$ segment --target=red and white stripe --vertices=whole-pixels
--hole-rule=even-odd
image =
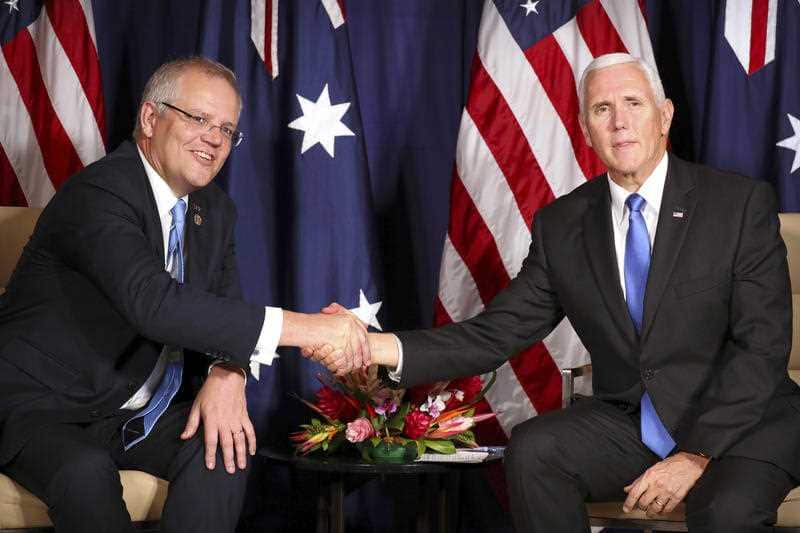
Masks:
[[[267,71],[274,80],[279,74],[278,44],[279,24],[279,0],[251,0],[251,39]],[[335,30],[344,24],[346,20],[344,0],[320,0],[320,6],[326,14]]]
[[[100,69],[94,32],[94,20],[89,0],[49,0],[36,20],[3,45],[0,55],[0,107],[3,111],[0,128],[0,205],[44,206],[63,182],[71,175],[105,154],[105,118]]]
[[[775,46],[776,40],[778,0],[740,0],[727,2],[725,12],[725,29],[724,34],[745,72],[750,76],[775,59]]]
[[[536,210],[604,171],[602,163],[584,141],[578,122],[578,101],[577,86],[581,72],[595,56],[623,50],[654,62],[641,1],[595,0],[583,6],[572,20],[525,51],[519,47],[493,1],[485,1],[469,95],[460,126],[451,194],[450,223],[443,254],[436,311],[436,324],[464,320],[478,313],[518,273],[531,241],[530,226]],[[589,356],[566,319],[543,342],[514,357],[498,370],[497,384],[490,390],[482,409],[497,412],[496,427],[484,427],[484,439],[505,439],[515,424],[560,405],[560,368],[587,363]]]
[[[278,50],[278,22],[279,0],[251,0],[251,39],[268,72],[273,79],[277,78],[279,73]]]

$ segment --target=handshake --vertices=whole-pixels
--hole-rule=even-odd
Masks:
[[[328,370],[338,376],[342,376],[357,370],[368,367],[373,361],[370,343],[377,335],[368,333],[366,325],[355,315],[337,303],[332,303],[317,314],[308,314],[296,313],[284,310],[284,322],[280,344],[300,347],[305,357],[323,364]]]

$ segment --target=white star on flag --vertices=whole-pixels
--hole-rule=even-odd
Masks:
[[[279,354],[275,353],[269,354],[260,354],[260,353],[250,358],[250,373],[256,380],[260,380],[260,365],[272,365],[273,360],[279,358]]]
[[[352,136],[356,135],[340,120],[350,107],[350,102],[331,105],[327,83],[315,103],[298,94],[296,95],[301,106],[303,115],[293,121],[288,125],[290,128],[303,131],[304,135],[300,154],[304,153],[319,142],[333,159],[335,139],[338,136]]]
[[[370,303],[362,290],[360,290],[359,299],[359,306],[356,308],[348,309],[354,314],[366,325],[371,326],[382,332],[382,328],[376,317],[377,314],[382,304],[381,301]]]
[[[6,0],[8,1],[4,2],[9,8],[9,14],[14,10],[19,11],[18,4],[19,0]]]
[[[800,166],[800,119],[797,118],[787,113],[787,116],[793,129],[794,135],[776,143],[777,146],[793,150],[795,154],[792,166],[790,172],[791,173],[795,172]]]
[[[525,15],[526,17],[532,12],[538,15],[537,6],[540,0],[535,1],[527,0],[525,4],[520,4],[520,7],[524,8],[526,11]]]

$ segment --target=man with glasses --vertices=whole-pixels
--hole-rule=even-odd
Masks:
[[[148,471],[171,482],[160,530],[220,533],[234,530],[243,503],[248,457],[256,452],[255,434],[246,409],[245,382],[251,356],[273,354],[277,345],[312,347],[331,342],[339,351],[326,362],[332,371],[341,373],[370,362],[364,327],[354,316],[303,315],[243,303],[234,250],[235,209],[231,200],[212,181],[243,134],[236,129],[242,105],[233,72],[204,57],[169,62],[156,71],[146,86],[137,117],[133,140],[67,180],[43,213],[0,302],[0,468],[46,503],[57,532],[120,532],[133,530],[119,483],[119,468]]]

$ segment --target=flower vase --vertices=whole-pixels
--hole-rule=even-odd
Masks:
[[[382,441],[377,445],[369,449],[369,455],[373,463],[405,463],[412,462],[415,458],[412,454],[408,453],[406,446],[396,443],[389,443]]]

